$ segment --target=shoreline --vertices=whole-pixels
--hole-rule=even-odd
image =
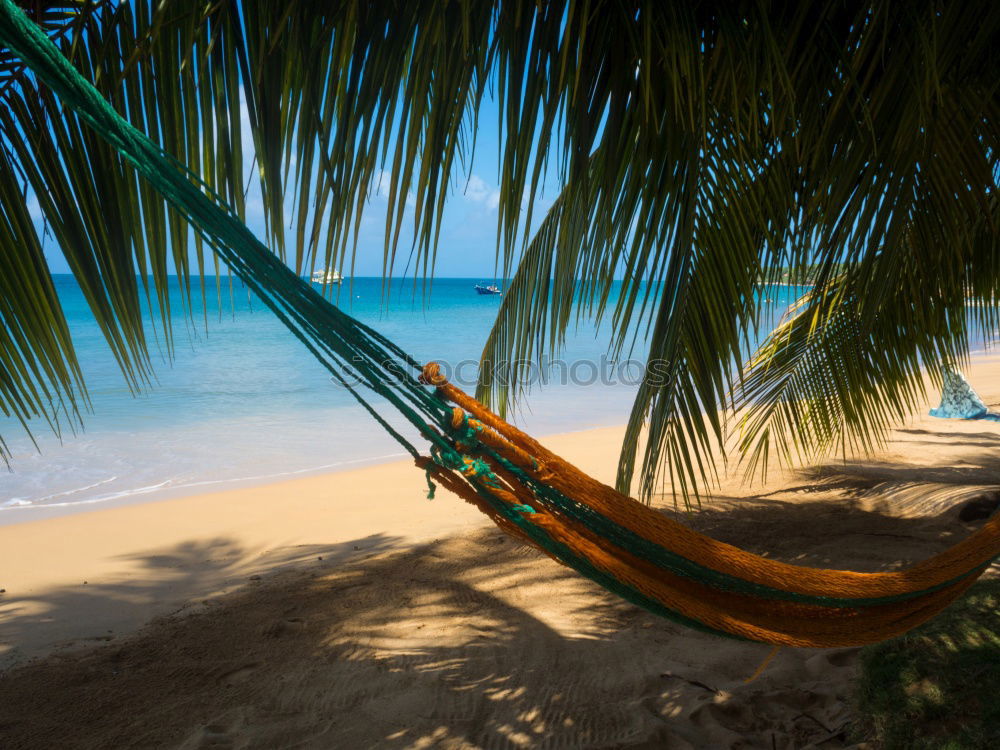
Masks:
[[[173,485],[167,482],[152,486],[114,492],[108,495],[61,503],[0,505],[0,528],[84,513],[180,499],[186,497],[262,487],[302,478],[331,476],[364,468],[380,466],[401,461],[409,463],[408,453],[400,452],[350,459],[333,463],[260,475],[212,480],[199,480]],[[623,425],[591,424],[569,431],[541,432],[538,437],[545,439],[602,429],[624,429]]]
[[[116,492],[109,495],[64,503],[55,503],[16,505],[0,508],[0,528],[91,512],[173,500],[194,496],[272,485],[301,478],[333,475],[368,467],[391,463],[405,458],[407,454],[399,453],[349,460],[326,465],[262,475],[214,480],[203,480],[169,486],[159,485]]]
[[[302,478],[337,474],[362,468],[409,460],[409,454],[403,451],[372,421],[370,432],[380,440],[380,444],[365,446],[372,449],[369,454],[331,462],[332,453],[319,458],[313,465],[254,474],[249,466],[243,476],[230,476],[217,479],[195,478],[169,478],[150,485],[112,491],[105,495],[56,502],[26,501],[18,496],[0,500],[0,528],[70,515],[146,503],[154,503],[191,496],[237,489],[247,489]],[[550,424],[548,429],[532,433],[543,439],[592,430],[619,426],[604,415],[597,415],[573,425]],[[46,501],[86,492],[101,484],[128,476],[128,472],[99,481],[96,485],[77,487],[45,496]],[[356,419],[365,419],[367,415],[353,414]],[[286,463],[296,467],[294,458]],[[66,471],[57,476],[70,476]]]

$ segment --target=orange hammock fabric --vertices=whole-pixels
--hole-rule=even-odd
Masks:
[[[670,609],[717,630],[748,639],[789,646],[832,647],[863,645],[896,636],[931,618],[967,589],[1000,553],[1000,518],[994,517],[971,536],[942,553],[906,569],[892,572],[868,573],[808,568],[764,558],[701,534],[591,478],[451,384],[440,373],[437,364],[426,365],[421,380],[436,387],[439,395],[456,405],[453,426],[461,425],[466,411],[483,425],[478,439],[491,450],[478,452],[500,480],[489,492],[511,507],[531,507],[522,516],[611,576]],[[663,570],[540,501],[540,497],[489,456],[490,452],[502,456],[531,476],[610,518],[632,532],[703,567],[739,579],[799,595],[843,599],[901,598],[881,605],[834,607],[775,600],[724,589]],[[466,483],[425,458],[417,463],[430,471],[444,486],[479,507],[503,530],[537,547],[520,526],[511,523]]]

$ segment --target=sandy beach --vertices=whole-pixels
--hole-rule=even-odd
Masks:
[[[0,746],[7,748],[281,748],[560,747],[615,748],[830,748],[847,746],[857,650],[781,650],[757,680],[746,682],[771,648],[706,636],[657,619],[499,533],[475,509],[443,491],[428,502],[423,474],[406,461],[351,471],[0,527]],[[1000,485],[1000,428],[995,423],[916,418],[894,430],[883,453],[772,473],[766,484],[748,485],[735,470],[697,513],[663,507],[697,529],[760,554],[811,566],[871,571],[896,568],[939,552],[977,527],[957,520],[958,507],[985,488]],[[598,478],[611,481],[622,431],[615,428],[552,436],[545,443]],[[1000,356],[979,356],[965,374],[991,409],[1000,404]]]

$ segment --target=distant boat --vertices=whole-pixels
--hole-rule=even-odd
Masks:
[[[311,279],[313,283],[328,284],[342,284],[343,278],[340,273],[334,270],[317,270],[312,273]]]
[[[474,286],[475,291],[480,295],[500,295],[502,292],[498,286],[494,285],[486,285],[478,284]]]

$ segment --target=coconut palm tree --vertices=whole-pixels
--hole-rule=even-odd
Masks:
[[[655,368],[638,389],[621,455],[618,484],[650,495],[666,477],[685,498],[712,479],[718,449],[734,433],[752,471],[774,454],[791,461],[833,449],[876,446],[893,420],[912,411],[924,396],[921,370],[962,362],[972,335],[990,338],[997,324],[1000,120],[1000,6],[991,2],[824,0],[809,3],[616,1],[360,2],[134,0],[22,0],[20,4],[117,109],[242,214],[246,179],[260,180],[269,247],[299,273],[318,261],[338,268],[353,259],[359,222],[374,187],[389,174],[383,268],[395,269],[408,196],[414,196],[412,266],[419,275],[431,274],[444,202],[470,157],[483,101],[496,97],[501,128],[497,261],[510,283],[483,359],[509,362],[556,350],[579,314],[609,320],[614,355],[639,345]],[[32,199],[79,283],[129,383],[138,390],[152,373],[141,309],[147,303],[160,313],[159,335],[170,348],[169,308],[209,293],[204,280],[222,269],[191,227],[5,49],[0,52],[0,406],[27,426],[40,418],[57,430],[77,421],[87,393],[32,216]],[[751,345],[775,311],[760,289],[790,274],[813,283],[812,290],[749,358]],[[507,367],[485,367],[479,395],[502,411],[521,394]],[[560,193],[534,233],[532,209],[548,164],[557,166]],[[256,176],[243,174],[244,128],[253,144]],[[171,264],[182,281],[179,300],[167,292]]]

